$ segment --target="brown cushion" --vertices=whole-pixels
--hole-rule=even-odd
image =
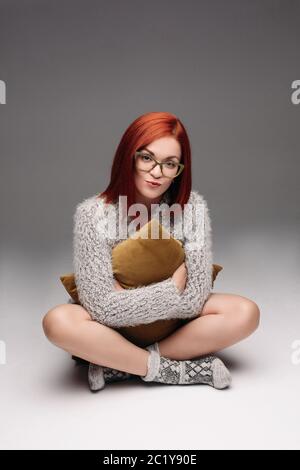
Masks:
[[[112,251],[112,269],[115,277],[123,288],[135,288],[139,286],[144,286],[154,282],[162,281],[170,277],[183,262],[185,258],[185,253],[181,242],[172,237],[168,231],[155,219],[152,219],[132,236],[115,246]]]
[[[132,236],[115,246],[112,251],[112,267],[114,276],[123,288],[128,289],[137,287],[164,280],[171,276],[184,260],[185,256],[181,242],[171,236],[163,239],[164,227],[155,220],[157,219],[152,219]],[[156,341],[159,341],[173,332],[181,325],[187,321],[182,319],[170,319],[166,320],[158,320],[149,324],[128,327],[116,328],[123,336],[139,346],[144,347]],[[60,276],[60,280],[75,303],[80,304],[77,291],[74,274],[71,273]],[[223,267],[217,264],[213,264],[212,283],[212,287],[216,277]],[[157,230],[158,238],[151,238],[151,229],[151,228],[158,224]],[[148,238],[142,238],[144,233],[148,234]]]

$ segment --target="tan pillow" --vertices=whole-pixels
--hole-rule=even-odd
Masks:
[[[123,288],[135,288],[139,286],[144,286],[154,282],[162,281],[170,277],[183,262],[185,258],[184,250],[180,241],[172,237],[169,233],[156,219],[152,219],[132,236],[115,246],[112,251],[112,267],[114,276]]]
[[[112,267],[114,276],[123,288],[128,289],[137,287],[164,280],[171,276],[184,260],[185,256],[184,249],[181,242],[175,239],[171,236],[168,238],[163,238],[164,228],[156,219],[152,219],[132,236],[115,246],[112,251]],[[170,334],[186,321],[182,319],[170,319],[166,320],[158,320],[149,324],[128,327],[116,328],[121,334],[131,341],[139,346],[144,347],[156,341],[159,341]],[[60,279],[72,299],[78,304],[80,304],[77,291],[74,274],[71,273],[60,276]],[[213,263],[212,286],[217,275],[223,267]],[[159,238],[155,239],[151,238],[151,227],[156,226],[158,230],[157,233]],[[148,233],[148,238],[141,238],[144,233]]]

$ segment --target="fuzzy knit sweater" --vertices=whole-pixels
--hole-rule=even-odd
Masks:
[[[211,223],[209,211],[204,197],[196,190],[192,190],[188,201],[189,211],[184,206],[184,230],[178,231],[177,223],[172,220],[166,227],[170,234],[182,242],[185,253],[185,262],[187,270],[187,282],[183,292],[179,291],[172,277],[162,281],[131,289],[115,290],[114,285],[114,277],[112,269],[112,248],[131,235],[123,236],[117,229],[114,238],[108,230],[112,223],[119,227],[119,201],[109,204],[105,203],[103,199],[94,195],[77,204],[73,219],[73,263],[75,279],[80,303],[89,313],[93,319],[107,326],[114,328],[152,323],[157,320],[177,318],[189,319],[199,315],[212,289],[212,250]],[[156,217],[163,204],[170,202],[167,190],[157,207],[151,214],[152,218]],[[128,215],[127,224],[132,219]],[[181,238],[175,234],[181,234]]]

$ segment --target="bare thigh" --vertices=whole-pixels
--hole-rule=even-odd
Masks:
[[[44,331],[46,335],[50,340],[58,336],[59,337],[65,329],[71,326],[75,326],[80,325],[81,322],[86,321],[93,321],[89,313],[81,305],[75,304],[58,304],[47,312],[42,321]]]
[[[242,306],[249,310],[258,310],[257,304],[252,300],[246,297],[237,294],[225,293],[211,293],[204,305],[200,316],[204,316],[209,314],[230,313],[238,312]]]

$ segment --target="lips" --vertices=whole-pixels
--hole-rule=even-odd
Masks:
[[[150,183],[155,186],[159,186],[162,184],[155,182],[146,180],[146,182]]]

